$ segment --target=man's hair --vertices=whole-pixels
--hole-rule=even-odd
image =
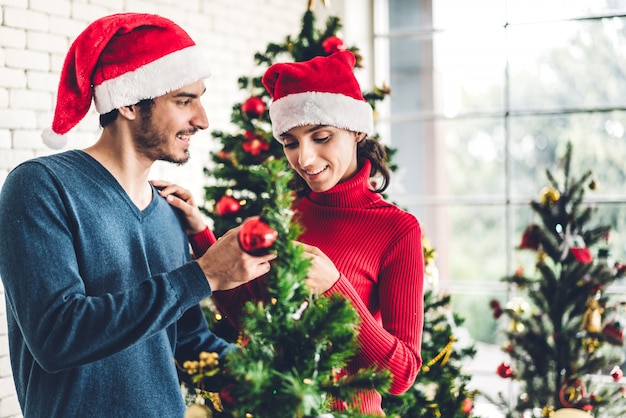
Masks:
[[[107,113],[99,115],[99,122],[102,129],[114,121],[115,121],[119,113],[117,109],[113,109],[113,110]],[[148,115],[151,113],[152,107],[154,104],[154,99],[143,99],[135,105],[139,107],[140,114],[144,115]]]

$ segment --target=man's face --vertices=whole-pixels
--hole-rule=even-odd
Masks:
[[[191,136],[199,130],[208,128],[208,120],[200,99],[205,90],[204,82],[200,80],[154,99],[153,104],[139,111],[139,123],[134,125],[133,134],[137,151],[153,161],[161,160],[178,164],[183,164],[189,160],[189,148]]]

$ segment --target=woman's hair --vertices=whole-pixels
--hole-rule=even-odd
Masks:
[[[113,110],[109,112],[104,114],[100,114],[99,119],[100,126],[103,128],[113,122],[117,117],[119,113],[117,109],[113,109]],[[140,112],[144,115],[148,115],[151,114],[151,110],[154,103],[154,99],[144,99],[136,104],[139,108]]]
[[[390,171],[387,165],[387,154],[384,146],[378,140],[366,137],[357,144],[357,160],[361,168],[365,159],[371,161],[371,169],[370,178],[375,178],[381,180],[372,184],[374,192],[381,193],[387,189],[390,179]],[[294,190],[301,196],[308,194],[311,189],[301,176],[295,175],[293,179]]]

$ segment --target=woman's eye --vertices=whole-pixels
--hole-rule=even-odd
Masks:
[[[326,137],[322,137],[314,138],[314,141],[320,143],[325,142],[331,137],[329,136],[324,136]]]
[[[296,147],[297,146],[297,142],[284,142],[283,145],[284,148],[287,149],[292,149]]]

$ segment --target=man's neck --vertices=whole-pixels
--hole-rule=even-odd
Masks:
[[[114,138],[107,134],[105,130],[99,140],[93,145],[83,150],[96,160],[112,174],[138,208],[142,210],[149,205],[152,199],[152,189],[149,184],[148,179],[149,173],[153,163],[144,156],[137,153],[134,147],[118,138]]]

